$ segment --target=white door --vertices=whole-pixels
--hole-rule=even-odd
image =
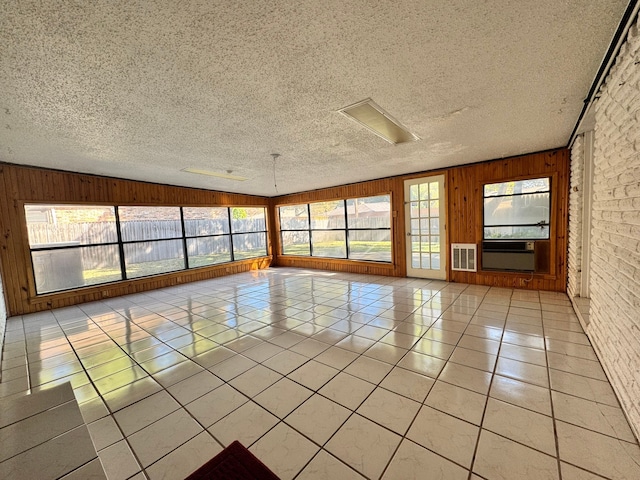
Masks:
[[[444,175],[405,180],[405,209],[407,253],[407,276],[413,277],[439,279],[446,279],[446,251],[445,224],[446,220],[445,216]]]

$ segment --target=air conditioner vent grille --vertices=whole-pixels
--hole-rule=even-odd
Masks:
[[[477,244],[452,244],[452,270],[476,272],[477,270]]]

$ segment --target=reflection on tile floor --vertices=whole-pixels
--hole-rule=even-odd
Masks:
[[[640,478],[640,449],[565,294],[481,287],[441,282],[278,268],[248,273],[13,318],[8,320],[2,367],[1,397],[15,397],[70,382],[108,479],[181,479],[238,438],[283,479],[409,479],[413,478],[450,479],[555,479]],[[88,464],[73,479],[89,475],[95,465]]]

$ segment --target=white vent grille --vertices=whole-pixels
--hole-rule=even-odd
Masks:
[[[451,244],[452,252],[452,270],[463,271],[468,271],[477,272],[477,248],[476,244]]]

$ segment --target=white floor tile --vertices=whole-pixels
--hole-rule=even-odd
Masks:
[[[271,369],[258,364],[250,369],[231,380],[229,384],[245,395],[251,398],[257,395],[261,392],[275,383],[282,378],[281,374]]]
[[[409,351],[397,365],[401,367],[436,379],[445,365],[445,361],[441,359],[413,351]]]
[[[493,379],[490,392],[490,396],[508,403],[525,408],[550,416],[552,414],[549,390],[535,385],[496,375]]]
[[[438,378],[443,381],[471,390],[484,395],[488,392],[491,381],[491,374],[486,372],[469,367],[448,362]]]
[[[223,381],[208,371],[203,371],[181,381],[168,388],[168,392],[174,397],[183,405],[185,405],[217,388],[223,384]]]
[[[552,418],[517,406],[489,398],[482,426],[483,428],[540,451],[549,455],[556,456],[556,451],[554,427]]]
[[[346,408],[320,395],[316,394],[307,400],[290,414],[286,417],[285,422],[315,442],[320,445],[324,445],[351,414],[352,412]]]
[[[471,466],[475,447],[478,437],[479,427],[438,411],[424,405],[420,411],[415,421],[407,434],[407,438],[452,461],[467,468]]]
[[[374,384],[378,384],[389,372],[393,368],[390,364],[373,359],[365,356],[361,356],[345,368],[344,372],[367,381]]]
[[[361,475],[336,458],[322,449],[295,479],[300,480],[324,480],[329,479],[352,480],[363,480],[366,478]]]
[[[147,468],[146,472],[150,480],[164,480],[185,478],[220,452],[223,448],[206,432],[202,432]]]
[[[185,407],[192,416],[202,425],[207,428],[249,400],[246,396],[242,394],[228,385],[224,384],[216,389],[198,398],[192,402],[185,405]]]
[[[8,319],[0,387],[0,436],[3,446],[19,440],[38,443],[45,428],[16,430],[18,419],[54,415],[25,396],[28,387],[51,398],[67,387],[68,401],[77,398],[108,479],[182,478],[235,439],[239,439],[282,478],[412,478],[479,479],[512,478],[558,478],[554,421],[556,425],[563,479],[636,478],[640,451],[613,392],[565,294],[457,284],[429,280],[318,272],[279,268],[224,277],[16,318]],[[63,479],[101,478],[96,459]],[[15,455],[0,464],[0,472],[15,467]],[[19,409],[6,408],[6,401],[22,398]]]
[[[287,377],[314,391],[318,390],[339,373],[339,370],[314,360],[311,360],[289,374]]]
[[[202,428],[185,410],[181,409],[163,418],[128,437],[127,440],[143,467],[147,467],[159,459],[195,436],[202,431]]]
[[[554,391],[552,394],[552,400],[555,418],[571,424],[630,442],[635,443],[635,438],[622,411],[619,407],[615,407],[604,404],[594,402],[573,396]]]
[[[400,480],[424,478],[427,471],[430,480],[466,480],[470,472],[457,465],[409,440],[404,439],[393,458],[382,478],[384,480]]]
[[[435,381],[431,378],[400,367],[394,367],[380,384],[381,387],[404,396],[411,399],[419,402],[423,402],[433,385]]]
[[[481,424],[482,419],[487,397],[476,392],[441,381],[437,381],[429,393],[424,404],[478,426]]]
[[[254,401],[281,419],[285,417],[314,393],[305,387],[287,378],[283,378],[272,385],[261,393],[254,397]]]
[[[208,430],[220,443],[226,447],[235,440],[239,441],[247,448],[278,423],[279,419],[257,404],[250,400],[211,426]]]
[[[314,444],[292,428],[283,423],[280,423],[258,441],[250,447],[251,452],[276,474],[282,480],[288,480],[293,479],[316,453],[320,448]]]
[[[473,471],[483,477],[493,479],[510,480],[518,478],[533,478],[543,480],[559,480],[558,464],[555,458],[527,447],[485,430],[481,434],[473,467]]]
[[[401,435],[406,433],[411,423],[414,419],[420,407],[419,403],[400,395],[381,388],[376,388],[357,410],[356,412],[365,417]]]
[[[612,438],[593,431],[574,426],[561,421],[556,421],[557,429],[560,459],[608,478],[630,479],[635,478],[640,478],[640,449],[636,443],[630,443]]]
[[[365,476],[371,478],[379,478],[401,440],[400,436],[356,414],[350,417],[347,421],[330,440],[325,447],[328,451],[350,465]]]

